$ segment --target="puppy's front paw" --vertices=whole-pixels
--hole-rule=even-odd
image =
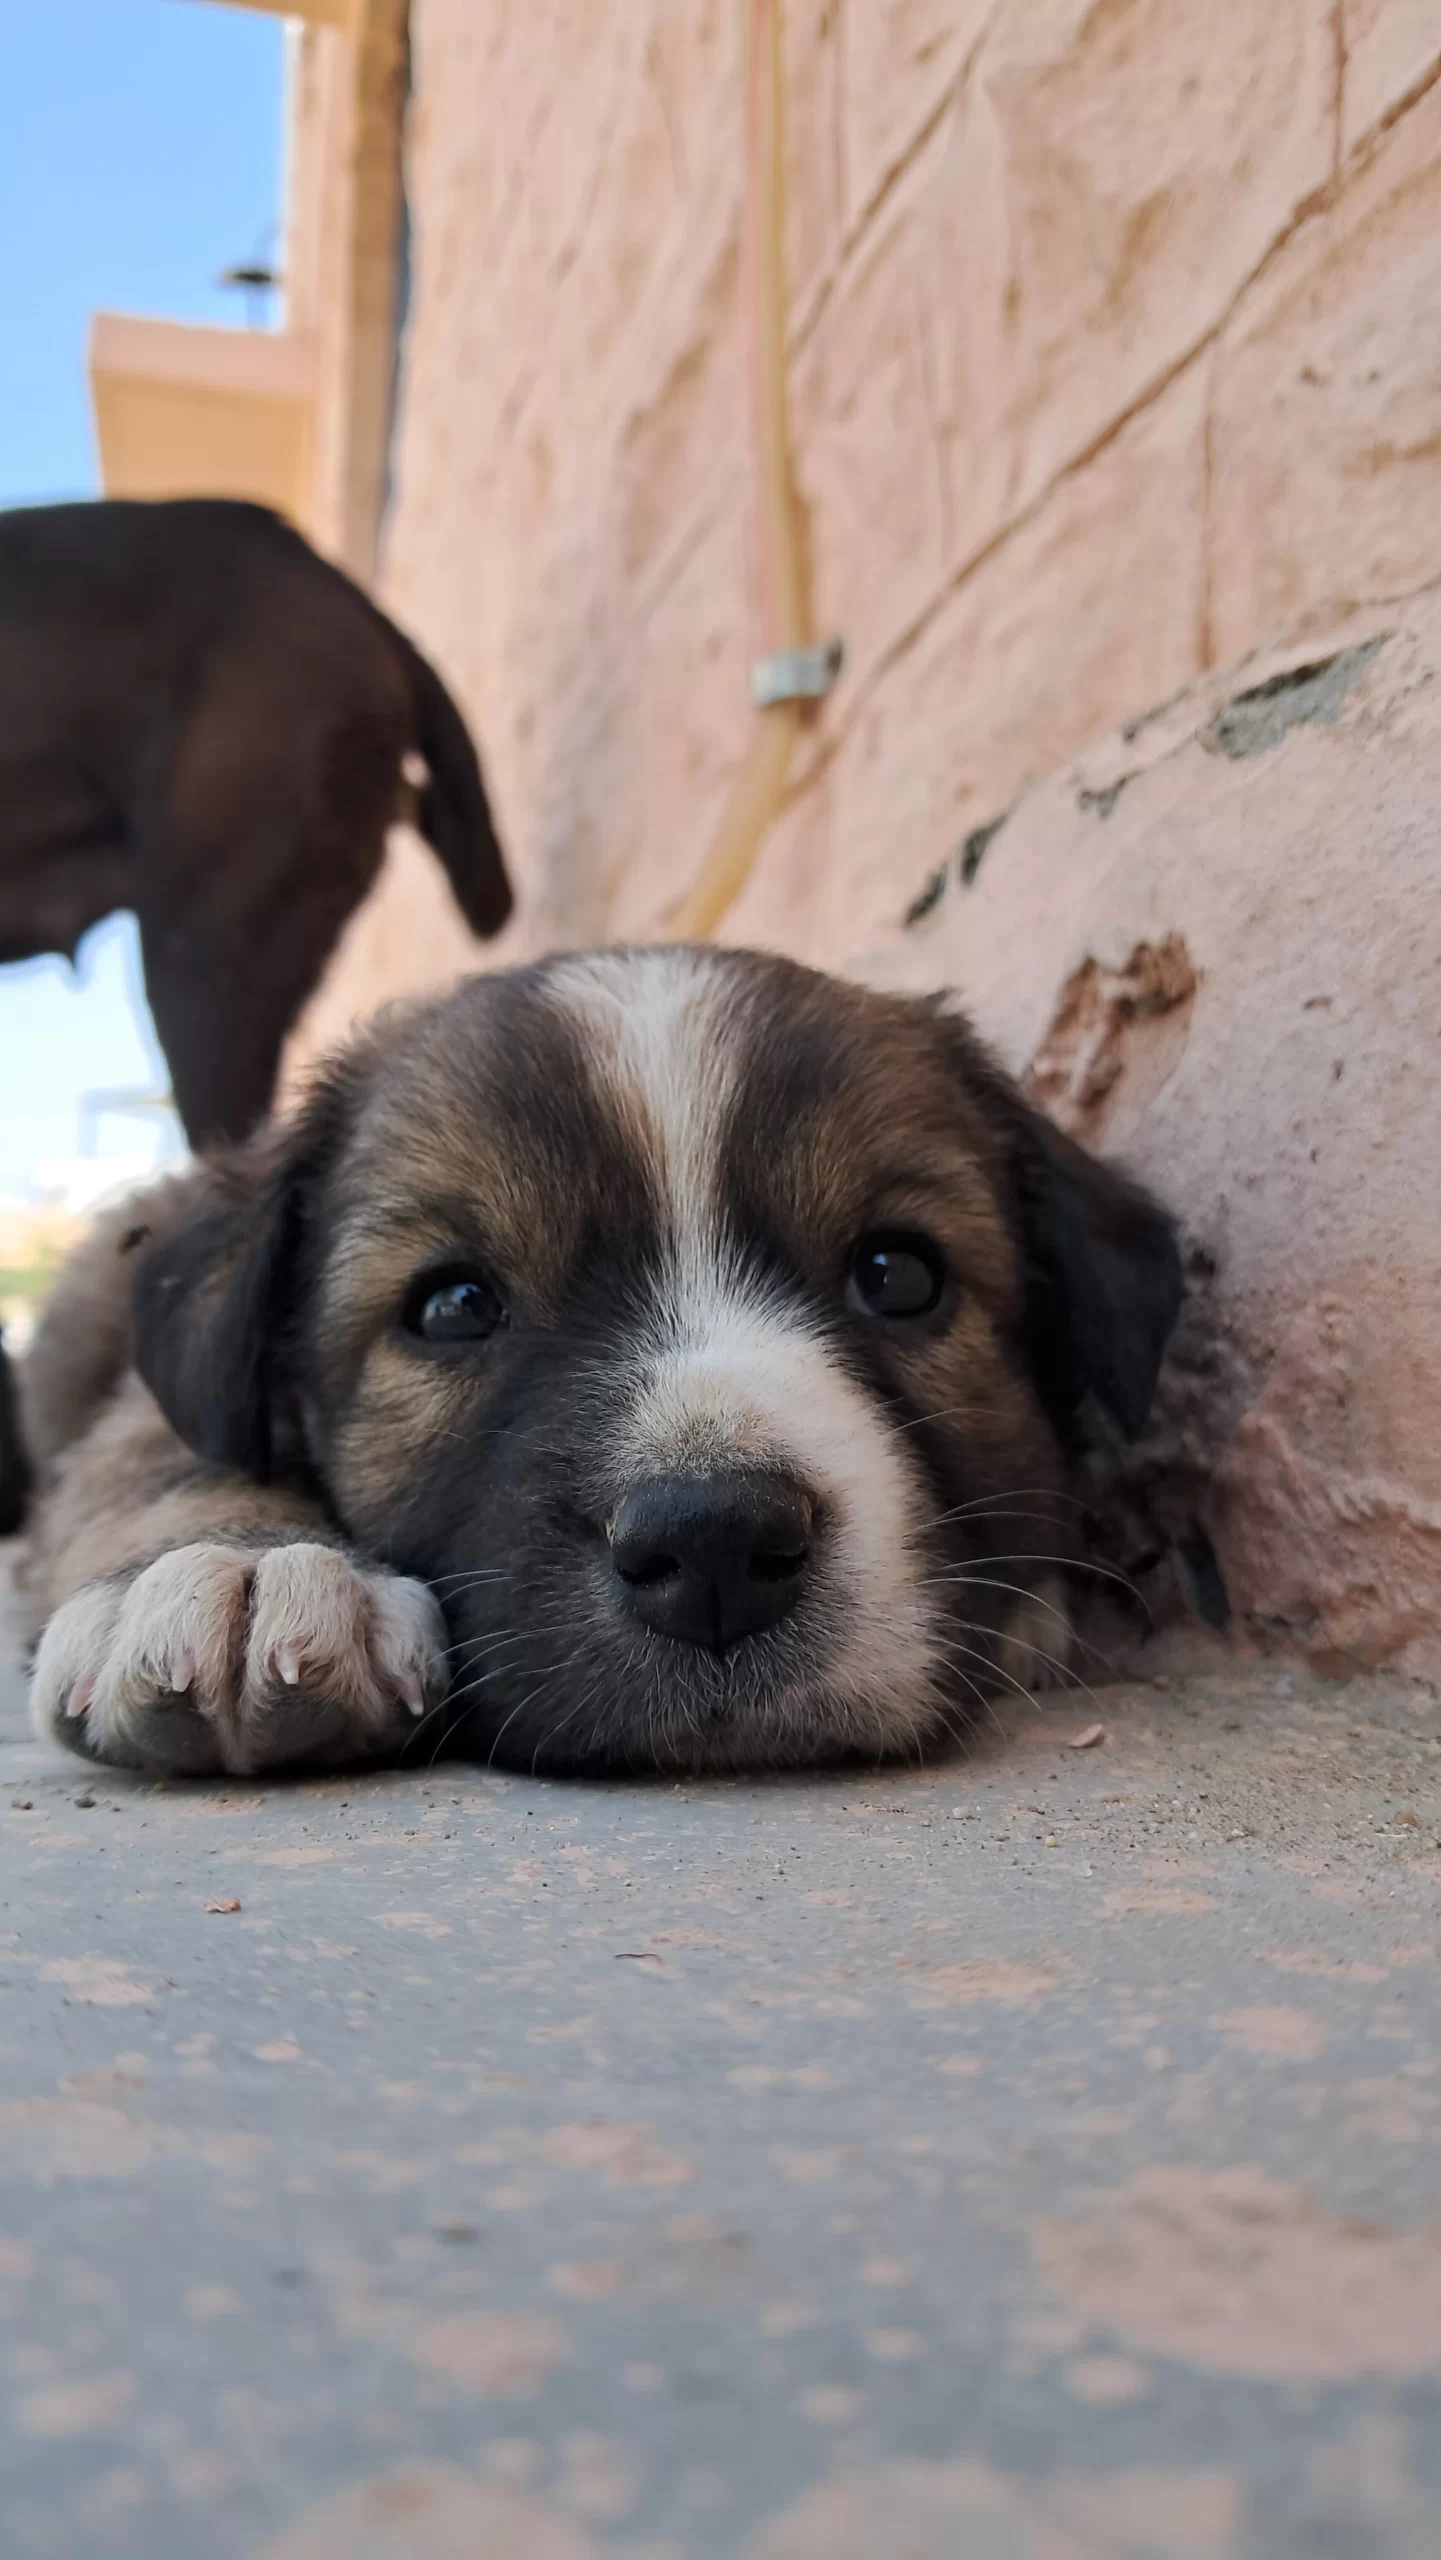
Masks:
[[[443,1623],[434,1595],[420,1582],[361,1568],[329,1545],[296,1542],[253,1553],[219,1544],[196,1544],[167,1553],[130,1580],[90,1584],[61,1606],[46,1627],[36,1658],[31,1698],[34,1727],[94,1759],[158,1772],[246,1774],[284,1762],[341,1762],[389,1755],[446,1687]]]

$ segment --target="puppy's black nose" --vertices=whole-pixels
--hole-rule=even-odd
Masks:
[[[780,1620],[796,1602],[806,1574],[812,1539],[812,1505],[800,1487],[776,1476],[732,1472],[707,1476],[656,1478],[635,1488],[621,1503],[609,1533],[612,1563],[634,1614],[657,1633],[718,1652]]]

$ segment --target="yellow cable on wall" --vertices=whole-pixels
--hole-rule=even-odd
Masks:
[[[784,115],[780,0],[746,0],[746,151],[741,282],[747,315],[747,362],[756,503],[764,657],[753,672],[758,705],[754,737],[699,875],[667,917],[665,931],[675,939],[702,939],[712,934],[750,876],[764,835],[782,802],[794,749],[809,702],[827,689],[839,665],[839,650],[813,651],[805,555],[790,454],[786,346]]]

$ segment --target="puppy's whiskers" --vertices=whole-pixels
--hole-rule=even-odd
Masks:
[[[973,1660],[979,1661],[992,1677],[999,1675],[989,1656],[974,1648],[954,1645],[942,1638],[936,1648],[946,1662],[951,1675],[962,1680],[978,1701],[987,1719],[1004,1738],[1005,1729],[997,1713],[991,1690],[962,1668],[955,1656],[958,1651]]]
[[[958,1650],[969,1658],[980,1661],[991,1679],[1013,1689],[1033,1708],[1036,1704],[1034,1693],[997,1658],[1002,1642],[1015,1642],[1026,1650],[1041,1652],[1040,1648],[1026,1644],[1020,1638],[998,1637],[995,1631],[979,1623],[962,1619],[948,1620],[946,1632],[939,1640],[943,1647]],[[995,1655],[981,1647],[961,1645],[957,1629],[980,1636],[996,1647]]]
[[[1144,1595],[1132,1579],[1120,1569],[1101,1564],[1092,1559],[1061,1554],[1027,1551],[1008,1554],[994,1554],[983,1550],[974,1560],[977,1564],[994,1565],[1029,1563],[1051,1565],[1065,1572],[1088,1573],[1095,1578],[1117,1582],[1149,1617],[1152,1613]],[[959,1573],[968,1570],[969,1560],[965,1560],[956,1568]]]
[[[516,1720],[543,1692],[547,1679],[573,1669],[580,1658],[580,1651],[576,1649],[557,1665],[548,1666],[535,1687],[512,1709],[493,1738],[487,1757],[487,1766],[494,1767],[496,1754],[505,1734]]]

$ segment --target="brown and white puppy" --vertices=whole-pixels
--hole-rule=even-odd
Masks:
[[[33,1679],[36,1726],[99,1759],[168,1770],[234,1769],[452,1748],[541,1771],[602,1772],[771,1766],[924,1750],[967,1702],[1065,1655],[1063,1489],[1077,1412],[1092,1394],[1130,1431],[1143,1421],[1181,1290],[1172,1223],[1153,1202],[1041,1121],[956,1016],[742,951],[612,950],[467,982],[435,1007],[385,1022],[333,1065],[296,1119],[133,1212],[152,1232],[127,1259],[112,1228],[62,1283],[35,1350],[26,1397],[45,1479],[30,1576],[45,1624]],[[73,1368],[86,1360],[91,1420],[76,1439]],[[115,1313],[134,1275],[134,1368]]]

